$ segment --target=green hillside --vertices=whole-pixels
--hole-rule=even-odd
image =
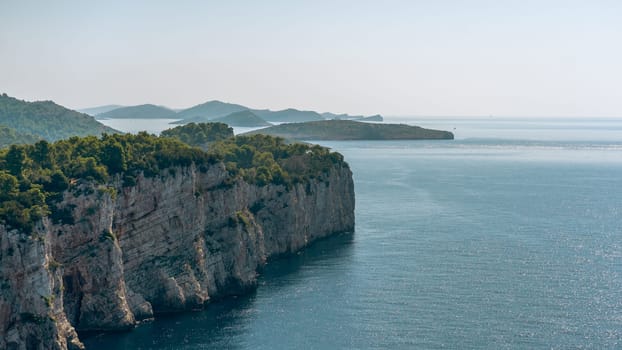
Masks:
[[[0,97],[0,124],[13,129],[20,134],[28,134],[40,137],[46,140],[51,141],[75,136],[98,135],[105,133],[116,133],[117,131],[111,128],[105,126],[97,121],[91,116],[68,109],[51,101],[45,101],[29,102],[21,100],[2,94]]]

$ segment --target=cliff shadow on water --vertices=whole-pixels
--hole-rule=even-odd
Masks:
[[[350,259],[353,253],[354,241],[354,232],[322,238],[295,254],[282,255],[269,261],[263,268],[258,279],[258,289],[253,290],[248,294],[235,297],[227,297],[216,303],[209,304],[203,311],[166,314],[142,324],[130,332],[113,333],[93,332],[79,334],[87,349],[101,350],[114,348],[135,349],[141,348],[158,349],[169,348],[171,344],[178,344],[182,348],[235,348],[239,346],[234,339],[239,339],[262,310],[257,309],[261,299],[277,298],[301,282],[305,277],[304,269],[330,265],[337,261],[341,263]]]

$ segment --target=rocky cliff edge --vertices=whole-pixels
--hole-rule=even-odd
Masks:
[[[139,177],[133,187],[123,187],[120,180],[106,186],[83,182],[66,191],[59,206],[67,215],[62,221],[42,220],[30,236],[0,225],[0,349],[82,349],[77,331],[111,331],[129,329],[159,313],[198,309],[211,300],[242,293],[256,287],[258,270],[270,257],[299,250],[315,240],[335,233],[352,231],[354,227],[354,193],[351,173],[346,163],[337,163],[321,176],[289,186],[271,184],[259,186],[239,180],[232,181],[222,163],[198,170],[195,166],[170,168],[153,178]]]

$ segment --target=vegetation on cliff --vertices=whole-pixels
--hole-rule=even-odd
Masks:
[[[113,133],[118,132],[98,122],[91,116],[68,109],[49,101],[26,102],[3,94],[0,97],[0,124],[13,129],[19,133],[37,136],[49,141],[53,141],[73,136],[101,135],[103,133]]]
[[[344,120],[326,120],[310,122],[282,124],[254,131],[246,134],[262,134],[282,137],[284,138],[302,140],[405,140],[428,139],[453,139],[453,133],[446,131],[426,129],[420,127],[401,124],[376,124]]]
[[[224,161],[227,169],[231,174],[243,177],[245,181],[262,185],[269,183],[289,185],[294,183],[298,183],[308,179],[321,178],[334,164],[343,163],[343,156],[324,147],[299,143],[291,144],[286,144],[284,139],[265,135],[252,135],[250,136],[239,136],[215,144],[210,147],[208,153],[213,155]]]
[[[8,148],[0,151],[0,222],[14,228],[30,231],[34,222],[50,213],[53,220],[63,214],[55,212],[53,203],[59,199],[62,192],[82,179],[106,184],[113,176],[119,174],[126,185],[132,185],[140,172],[146,176],[155,176],[163,169],[176,166],[187,166],[193,163],[203,165],[217,162],[216,158],[196,148],[190,147],[177,140],[166,138],[160,138],[144,133],[136,135],[106,134],[99,138],[94,136],[74,137],[52,143],[40,141],[33,145],[12,145]]]
[[[262,135],[222,138],[230,134],[230,129],[222,124],[201,124],[179,127],[159,137],[145,133],[133,134],[105,134],[100,138],[92,136],[71,138],[53,143],[40,141],[33,145],[13,145],[0,151],[0,223],[30,233],[35,223],[45,215],[57,222],[71,217],[54,205],[62,198],[63,191],[77,187],[81,179],[102,184],[102,190],[116,191],[111,181],[115,177],[122,180],[122,186],[133,186],[140,174],[146,177],[161,176],[163,170],[194,164],[201,171],[206,171],[209,165],[223,161],[230,175],[227,183],[231,184],[239,178],[261,186],[270,183],[288,185],[312,178],[321,178],[334,163],[343,163],[342,156],[323,147],[300,144],[286,145],[283,139]],[[202,144],[209,138],[222,140],[210,145],[207,151],[188,145],[175,138],[183,139],[187,137]]]

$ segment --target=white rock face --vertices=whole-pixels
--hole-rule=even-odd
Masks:
[[[287,187],[280,185],[256,186],[241,181],[231,182],[222,164],[215,164],[203,172],[193,167],[171,169],[154,178],[139,177],[135,186],[123,188],[120,181],[111,185],[117,192],[115,196],[101,186],[83,184],[66,193],[61,206],[70,211],[74,222],[58,224],[44,219],[32,236],[0,227],[0,349],[52,349],[83,348],[75,331],[127,329],[157,313],[201,308],[206,302],[230,295],[241,294],[257,286],[257,271],[270,257],[299,250],[315,240],[335,233],[354,231],[354,192],[351,172],[345,163],[337,164],[319,178]]]

